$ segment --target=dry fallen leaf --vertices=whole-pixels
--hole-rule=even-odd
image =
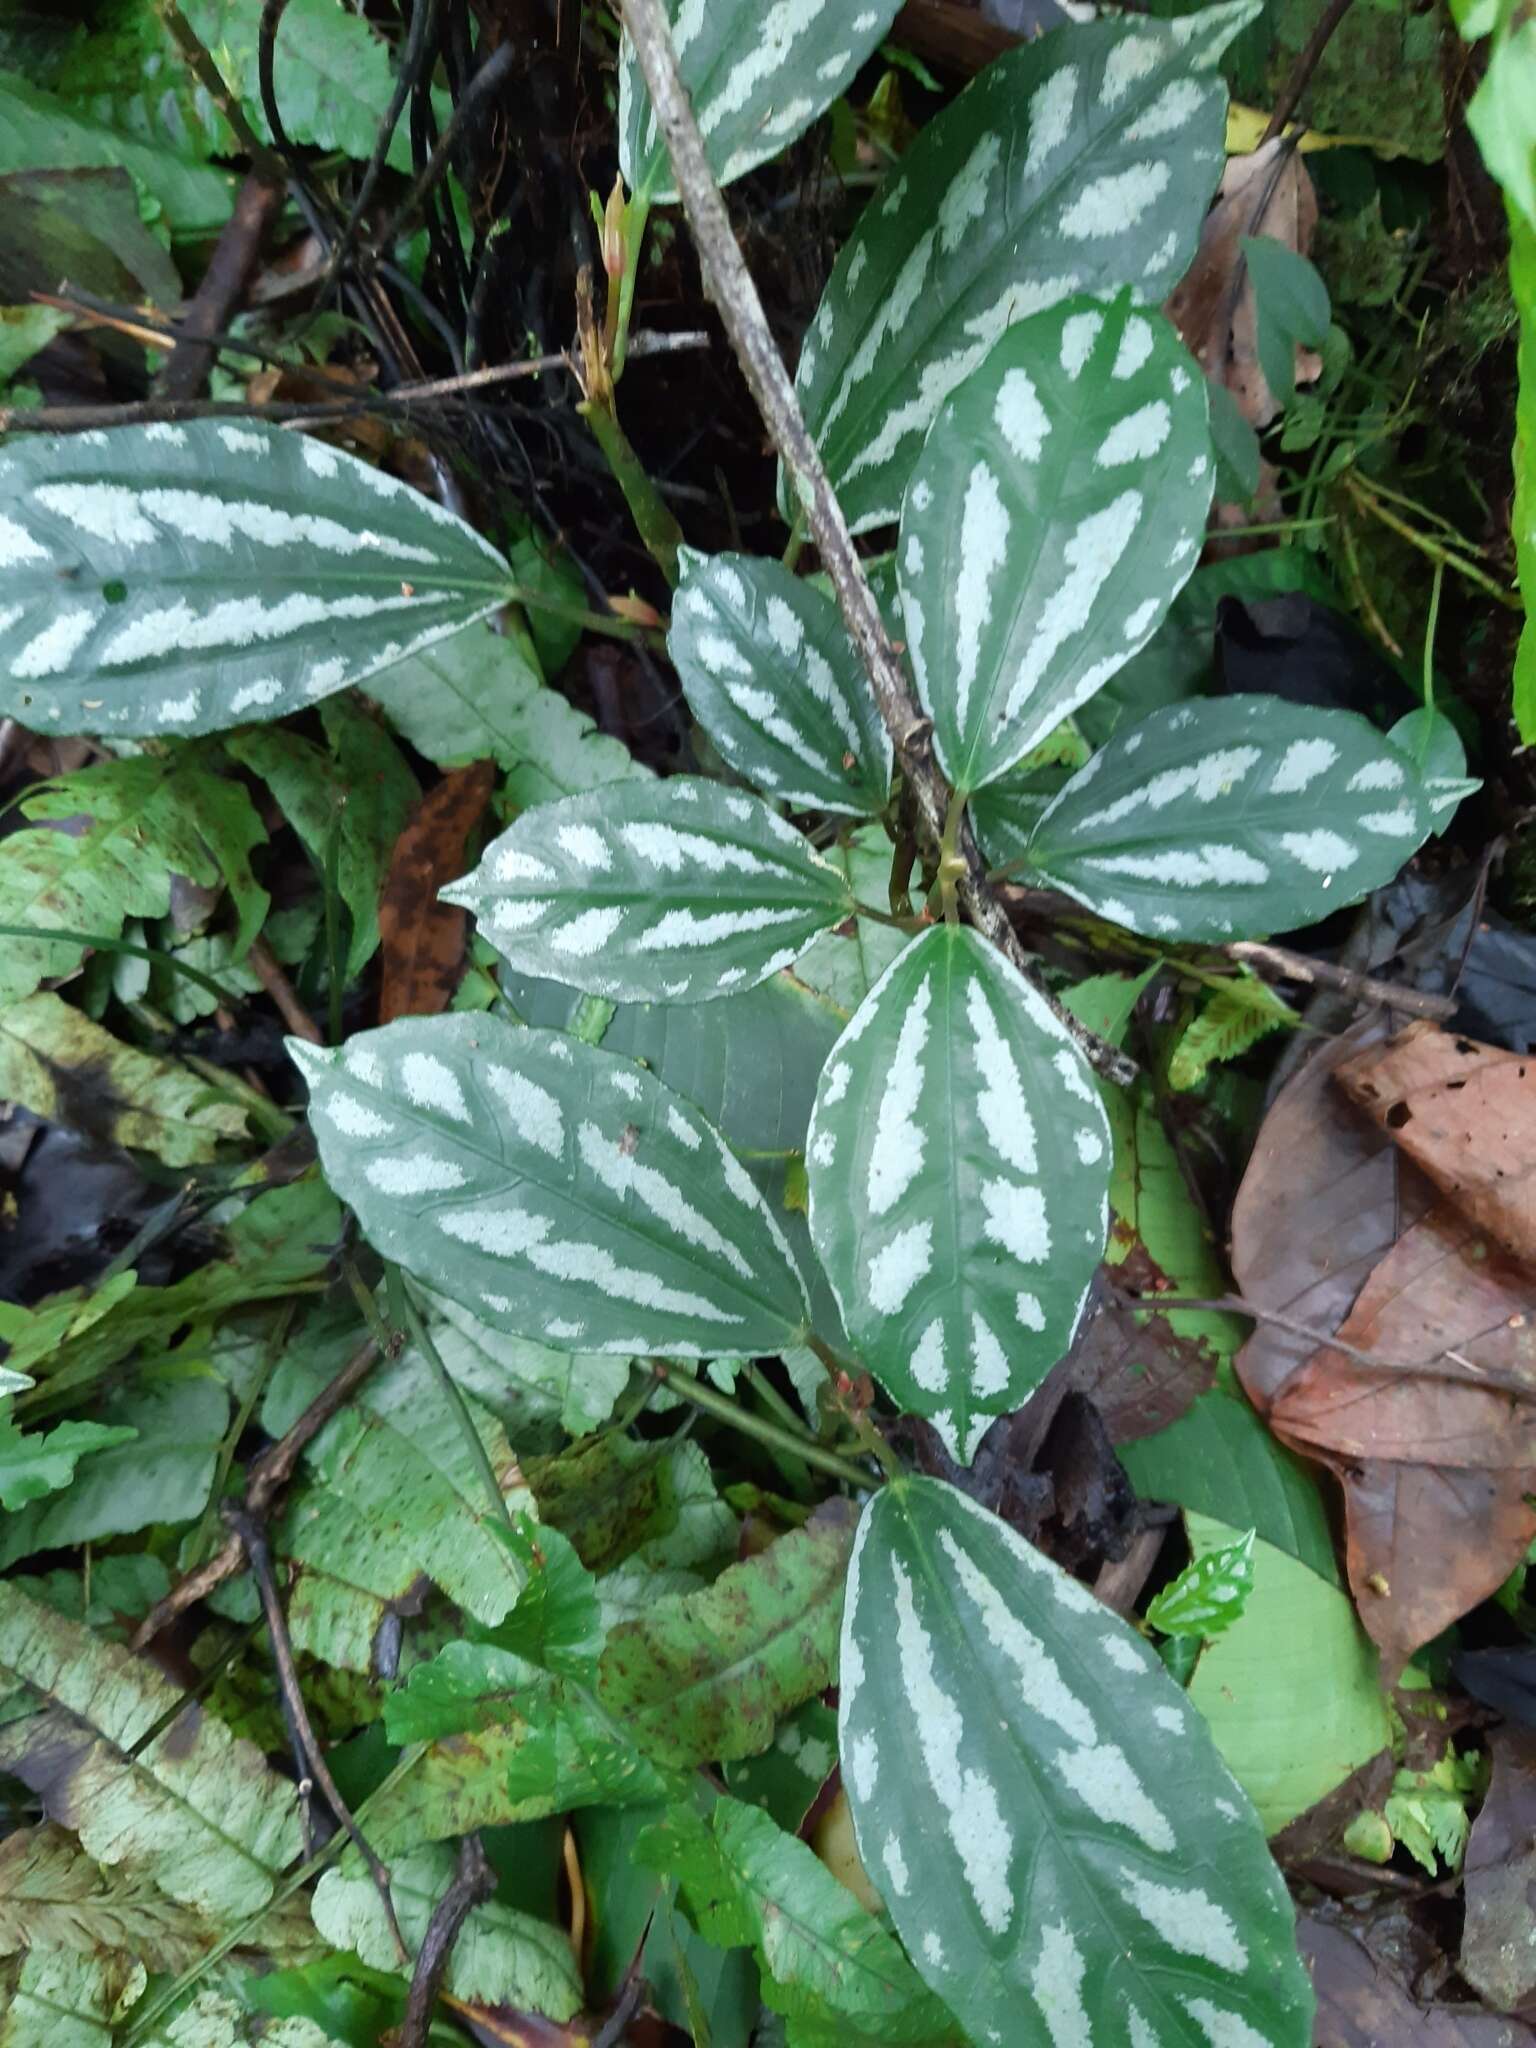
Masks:
[[[1212,1346],[1176,1331],[1167,1316],[1131,1307],[1123,1294],[1147,1296],[1178,1289],[1138,1241],[1120,1264],[1101,1268],[1098,1292],[1064,1362],[1071,1388],[1093,1401],[1113,1442],[1120,1445],[1149,1436],[1177,1421],[1216,1380],[1217,1358]]]
[[[1517,1258],[1536,1268],[1536,1060],[1444,1031],[1429,1022],[1416,1022],[1385,1044],[1367,1050],[1338,1066],[1338,1084],[1454,1202],[1475,1226]]]
[[[1493,1770],[1488,1796],[1473,1825],[1464,1864],[1465,1918],[1460,1957],[1461,1974],[1493,2007],[1512,2012],[1536,1999],[1536,1834],[1536,1734],[1524,1729],[1503,1727],[1490,1736]]]
[[[1536,2032],[1522,2023],[1474,2005],[1442,2003],[1422,2004],[1404,1980],[1390,1953],[1377,1958],[1346,1923],[1326,1921],[1319,1913],[1306,1913],[1298,1918],[1298,1940],[1313,1977],[1318,2003],[1315,2039],[1323,2048],[1425,2048],[1536,2048]]]
[[[494,764],[486,760],[451,772],[416,803],[396,843],[378,907],[382,955],[380,1023],[401,1017],[438,1014],[448,1007],[461,975],[466,927],[466,912],[437,900],[440,889],[466,872],[466,845],[488,801],[494,780]]]

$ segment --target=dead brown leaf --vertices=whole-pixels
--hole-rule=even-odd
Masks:
[[[1489,1794],[1472,1828],[1464,1866],[1465,1919],[1460,1958],[1461,1973],[1489,2004],[1504,2012],[1514,2012],[1536,2000],[1536,1733],[1506,1726],[1490,1736],[1493,1770]]]
[[[1149,1436],[1179,1420],[1199,1395],[1215,1384],[1216,1358],[1211,1346],[1176,1332],[1167,1316],[1130,1307],[1121,1294],[1149,1295],[1176,1291],[1174,1284],[1138,1241],[1120,1264],[1102,1268],[1098,1293],[1065,1360],[1070,1387],[1095,1403],[1111,1440],[1118,1445]]]
[[[382,952],[380,1023],[404,1016],[437,1014],[448,1008],[462,972],[467,913],[437,900],[440,889],[466,872],[466,846],[489,798],[494,779],[494,764],[487,760],[450,772],[415,804],[396,843],[380,899],[379,918]]]
[[[1373,1047],[1338,1066],[1338,1084],[1453,1201],[1475,1226],[1516,1258],[1536,1268],[1536,1059],[1450,1033],[1420,1020],[1382,1046]]]
[[[1300,154],[1277,138],[1248,155],[1230,157],[1217,197],[1202,226],[1200,244],[1191,266],[1164,309],[1210,378],[1227,386],[1243,415],[1256,430],[1264,429],[1282,410],[1260,368],[1257,346],[1257,301],[1240,245],[1243,237],[1269,236],[1304,256],[1310,247],[1319,212],[1311,181]],[[1299,384],[1314,380],[1322,370],[1319,356],[1298,348],[1295,373]]]
[[[1475,2005],[1421,2002],[1385,1957],[1378,1958],[1348,1927],[1307,1912],[1298,1919],[1298,1943],[1313,1975],[1318,2004],[1315,2037],[1318,2048],[1536,2048],[1536,2033],[1523,2024]]]

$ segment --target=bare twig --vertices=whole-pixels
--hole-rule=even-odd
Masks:
[[[288,1483],[301,1455],[326,1424],[348,1402],[384,1353],[371,1336],[309,1405],[280,1440],[259,1454],[252,1464],[243,1506],[248,1514],[267,1517],[280,1490]],[[245,1552],[239,1536],[233,1534],[216,1556],[178,1582],[148,1613],[133,1636],[130,1648],[140,1651],[183,1611],[221,1585],[239,1569]]]
[[[1221,948],[1228,958],[1255,969],[1267,968],[1282,978],[1336,988],[1366,1003],[1386,1006],[1418,1016],[1442,1020],[1452,1017],[1458,1006],[1455,998],[1425,993],[1264,942],[1238,940]]]
[[[461,1838],[454,1879],[433,1912],[416,1959],[403,2021],[397,2036],[398,2048],[425,2048],[431,2019],[453,1949],[470,1913],[494,1894],[497,1878],[476,1833]]]
[[[247,956],[248,964],[292,1033],[312,1044],[323,1045],[324,1038],[320,1028],[299,1001],[290,981],[265,940],[258,937],[250,946]]]
[[[367,1869],[381,1902],[401,1968],[410,1961],[392,1900],[389,1873],[368,1842],[334,1780],[312,1726],[301,1689],[262,1520],[243,1507],[231,1505],[224,1509],[225,1520],[244,1550],[258,1591],[276,1666],[280,1698],[307,1773],[319,1787],[339,1824],[344,1828]]]
[[[928,743],[929,728],[910,694],[899,657],[888,635],[840,505],[813,442],[734,232],[676,64],[664,0],[624,0],[624,17],[667,144],[676,182],[699,251],[706,283],[805,517],[898,754],[928,837],[936,849],[943,840],[951,796]],[[956,849],[964,866],[956,878],[958,897],[974,923],[1038,989],[1040,983],[991,885],[969,825],[962,820]],[[1135,1063],[1082,1025],[1046,996],[1098,1073],[1125,1085],[1136,1077]]]
[[[1329,4],[1319,18],[1307,43],[1297,57],[1278,97],[1260,141],[1260,146],[1281,134],[1292,116],[1332,36],[1352,4],[1354,0],[1329,0]]]
[[[212,57],[174,0],[160,0],[160,11],[164,24],[178,45],[189,66],[223,116],[262,181],[278,190],[287,188],[288,172],[282,160],[252,128],[237,97],[224,79]]]
[[[206,269],[181,324],[181,332],[169,358],[153,384],[154,396],[162,400],[194,397],[201,390],[217,352],[212,336],[223,330],[234,313],[259,258],[263,237],[282,203],[283,191],[255,173],[244,180],[231,217],[220,235]]]
[[[385,250],[392,248],[449,167],[454,150],[460,145],[467,127],[481,116],[482,102],[505,84],[518,57],[514,43],[501,43],[467,85],[426,164],[378,237],[378,246]]]

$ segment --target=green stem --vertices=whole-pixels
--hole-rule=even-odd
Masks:
[[[212,995],[224,1006],[237,1009],[244,1006],[248,998],[230,991],[209,975],[165,951],[110,937],[63,928],[0,924],[0,937],[20,938],[80,945],[102,952],[138,958],[166,968],[199,986]]]
[[[1444,576],[1444,563],[1437,563],[1435,567],[1426,626],[1423,656],[1423,694],[1425,711],[1432,712],[1434,707],[1434,652]],[[1418,764],[1421,772],[1426,759],[1432,731],[1431,723],[1426,719],[1424,739],[1420,746]]]
[[[665,648],[666,629],[644,627],[615,613],[602,613],[562,599],[552,597],[513,582],[505,587],[508,600],[529,609],[539,610],[597,633],[633,641],[642,640],[659,648]]]
[[[662,498],[620,425],[616,412],[600,402],[588,400],[576,408],[586,420],[626,500],[641,538],[673,589],[679,582],[678,553],[684,538],[680,526]]]
[[[873,1491],[876,1481],[870,1471],[824,1448],[806,1433],[791,1429],[742,1407],[705,1382],[663,1360],[650,1360],[652,1374],[681,1398],[733,1429],[866,1491]]]
[[[185,1561],[190,1566],[201,1564],[212,1552],[211,1538],[217,1521],[225,1487],[236,1449],[282,1352],[297,1309],[297,1301],[290,1300],[282,1304],[272,1324],[256,1373],[220,1446],[207,1502]]]
[[[938,877],[944,920],[949,925],[959,925],[957,885],[966,872],[966,863],[959,849],[959,835],[966,804],[966,795],[954,791],[950,797],[941,839]]]
[[[1356,477],[1346,479],[1346,489],[1359,506],[1432,561],[1452,569],[1502,605],[1515,610],[1523,609],[1520,596],[1501,585],[1483,570],[1443,544],[1423,534],[1399,517],[1367,486]]]
[[[326,841],[322,873],[328,988],[329,1044],[340,1045],[343,1035],[343,1007],[345,963],[340,926],[341,898],[339,884],[339,869],[344,797],[332,817]]]
[[[400,1268],[392,1263],[386,1263],[386,1274],[392,1310],[402,1315],[415,1344],[427,1358],[455,1412],[458,1423],[498,1517],[510,1531],[513,1527],[513,1520],[499,1481],[462,1390],[447,1369],[410,1292],[408,1284]]]
[[[615,385],[622,376],[626,361],[629,335],[639,265],[644,243],[650,207],[649,192],[643,189],[630,198],[625,211],[626,264],[619,286],[618,313],[610,367]]]

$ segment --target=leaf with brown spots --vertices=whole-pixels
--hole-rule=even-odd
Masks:
[[[1065,1361],[1072,1389],[1092,1399],[1116,1445],[1148,1437],[1177,1421],[1216,1379],[1217,1355],[1211,1344],[1193,1335],[1180,1335],[1166,1315],[1131,1307],[1122,1294],[1146,1296],[1180,1290],[1137,1240],[1118,1264],[1101,1268],[1098,1298],[1079,1330]]]
[[[450,772],[415,804],[395,845],[378,907],[383,956],[379,1022],[388,1023],[401,1016],[438,1014],[448,1009],[462,972],[467,916],[463,909],[437,900],[440,889],[467,872],[467,845],[489,799],[496,774],[493,762],[481,761]]]
[[[1369,1049],[1338,1066],[1339,1085],[1483,1232],[1524,1263],[1536,1266],[1536,1059],[1464,1038],[1421,1020],[1383,1045]]]

